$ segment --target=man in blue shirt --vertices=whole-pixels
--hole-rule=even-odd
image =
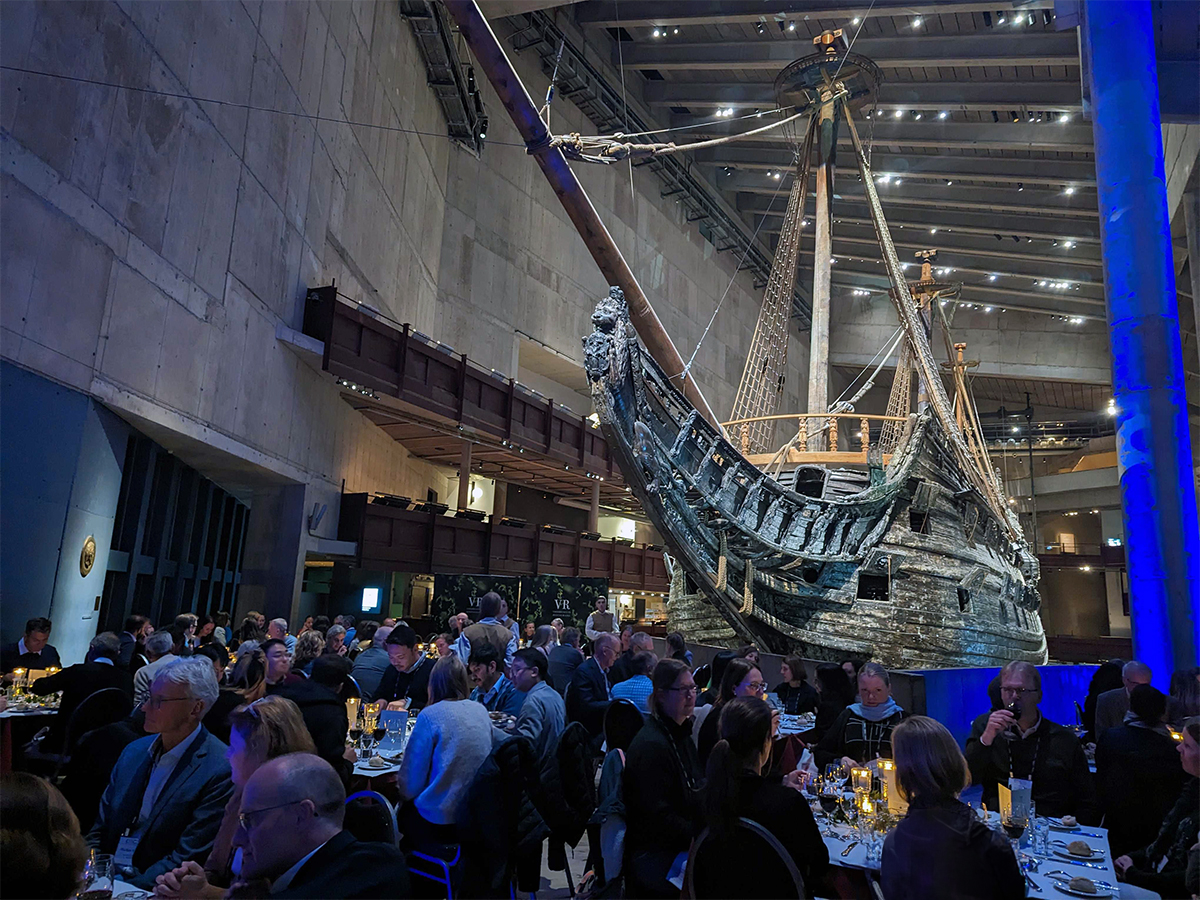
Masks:
[[[648,715],[650,711],[648,704],[653,688],[651,676],[657,663],[657,656],[652,652],[644,651],[636,654],[631,661],[630,668],[634,675],[613,686],[612,693],[613,699],[626,699],[634,702],[642,713]]]
[[[490,712],[501,712],[514,716],[518,714],[526,696],[504,675],[499,655],[493,645],[481,642],[479,646],[472,650],[468,666],[469,674],[476,687],[471,694],[470,699],[480,703]]]
[[[468,664],[474,650],[486,643],[496,648],[503,658],[502,672],[507,670],[518,647],[518,640],[513,631],[501,622],[502,599],[496,592],[487,592],[480,599],[481,621],[464,628],[453,649],[458,658]]]

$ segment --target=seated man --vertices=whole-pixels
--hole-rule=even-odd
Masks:
[[[585,661],[580,648],[581,637],[578,629],[571,627],[563,628],[559,645],[555,646],[549,653],[549,681],[557,692],[564,698],[575,670]]]
[[[120,645],[120,656],[117,664],[124,668],[128,668],[133,659],[134,652],[138,645],[143,643],[154,632],[154,628],[149,619],[140,615],[132,615],[126,619],[124,631],[119,635]]]
[[[145,890],[154,890],[156,877],[181,865],[186,860],[204,860],[211,848],[233,789],[230,766],[226,759],[226,746],[206,731],[200,721],[218,697],[218,688],[209,659],[176,660],[158,671],[145,704],[145,730],[150,734],[128,745],[121,754],[101,801],[96,821],[88,835],[88,844],[99,852],[113,855],[119,878]]]
[[[597,749],[603,740],[603,726],[604,716],[611,701],[611,687],[607,674],[616,659],[620,642],[616,634],[600,633],[593,645],[593,656],[576,669],[566,695],[566,705],[569,721],[580,721],[592,736]]]
[[[275,693],[289,685],[295,684],[304,680],[303,676],[291,672],[292,656],[286,644],[282,639],[270,638],[261,644],[259,649],[264,652],[266,663],[266,690],[268,694]],[[279,620],[272,620],[272,625]]]
[[[275,618],[270,621],[267,626],[267,634],[269,639],[282,641],[284,644],[289,655],[294,653],[296,644],[297,638],[288,632],[288,623],[286,619],[282,618]]]
[[[63,744],[67,724],[80,704],[94,693],[109,688],[119,688],[132,702],[133,690],[133,677],[126,668],[119,667],[120,639],[110,631],[96,636],[91,642],[85,662],[68,667],[57,673],[40,678],[29,687],[32,694],[43,695],[58,691],[63,692],[58,715],[53,717],[47,734],[40,747],[45,752],[57,752],[64,749]],[[86,731],[107,723],[108,719],[98,721],[93,717],[91,723],[81,722],[76,724],[75,739]],[[87,718],[87,711],[80,718]]]
[[[1040,672],[1029,662],[1013,661],[1001,671],[1001,698],[1005,708],[981,715],[974,721],[965,752],[973,782],[983,786],[982,800],[991,809],[999,809],[997,785],[1013,778],[1032,780],[1032,798],[1040,815],[1051,817],[1073,815],[1083,824],[1098,824],[1100,817],[1093,781],[1081,743],[1071,730],[1045,719],[1039,712],[1041,697]]]
[[[241,883],[231,890],[231,896],[254,896],[316,900],[339,898],[404,898],[411,895],[406,859],[396,846],[380,842],[361,842],[343,828],[346,795],[338,775],[325,761],[311,754],[295,753],[276,758],[260,766],[245,784],[241,807],[241,824],[234,839],[234,846],[242,848]],[[253,890],[270,884],[266,890]]]
[[[490,644],[483,643],[473,649],[468,666],[468,673],[475,687],[470,696],[471,700],[481,703],[490,712],[501,712],[515,716],[519,713],[526,696],[505,676],[495,647]]]
[[[387,635],[386,644],[390,665],[381,678],[375,700],[385,702],[389,710],[420,710],[427,704],[429,679],[435,660],[416,650],[416,646],[419,640],[414,630],[406,624],[400,623]]]
[[[383,625],[376,630],[370,647],[360,652],[353,662],[352,676],[358,684],[362,693],[364,702],[369,702],[374,700],[383,676],[390,665],[386,644],[387,637],[392,632],[392,626]]]
[[[655,653],[642,651],[635,655],[629,669],[631,676],[613,687],[613,699],[626,699],[632,701],[643,714],[649,715],[649,698],[653,688],[651,676],[658,661]]]
[[[160,630],[151,635],[145,642],[144,649],[148,664],[138,669],[134,676],[134,704],[143,704],[149,696],[151,684],[159,671],[177,658],[173,651],[175,646],[175,638],[170,630]]]
[[[1142,662],[1132,661],[1124,664],[1121,671],[1122,687],[1100,693],[1096,700],[1094,734],[1098,743],[1108,729],[1121,726],[1130,707],[1130,695],[1136,686],[1151,683],[1152,675],[1151,668]]]
[[[18,642],[4,646],[0,651],[0,671],[7,675],[15,668],[21,668],[38,670],[62,666],[57,650],[48,641],[52,626],[51,620],[43,617],[35,617],[27,621],[23,637]]]
[[[519,696],[524,697],[513,733],[528,738],[532,743],[539,762],[555,752],[559,736],[566,726],[566,712],[564,700],[547,682],[548,663],[544,654],[532,647],[516,652],[510,672]]]

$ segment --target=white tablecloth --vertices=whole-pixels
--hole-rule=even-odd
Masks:
[[[1049,841],[1061,840],[1067,843],[1073,840],[1083,840],[1095,849],[1103,852],[1104,856],[1093,861],[1103,868],[1073,862],[1053,854],[1040,859],[1037,871],[1029,871],[1030,878],[1041,888],[1040,893],[1027,885],[1027,896],[1034,898],[1063,897],[1069,896],[1055,889],[1055,880],[1048,876],[1048,872],[1061,871],[1072,877],[1080,876],[1114,885],[1118,884],[1107,837],[1107,829],[1084,826],[1077,833],[1051,830]],[[829,825],[825,819],[817,818],[832,864],[877,872],[880,866],[867,864],[865,846],[861,843],[851,848],[847,856],[842,855],[854,839],[845,840],[825,835],[826,830],[845,837],[850,836],[852,829],[845,825]],[[1022,853],[1031,854],[1030,848],[1024,845]],[[998,814],[992,812],[991,817],[994,822]],[[1022,842],[1028,844],[1029,832]],[[1119,890],[1113,890],[1114,897],[1119,894]],[[1056,845],[1050,844],[1050,850],[1055,849]]]

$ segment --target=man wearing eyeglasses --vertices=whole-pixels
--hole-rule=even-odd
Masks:
[[[266,886],[271,898],[320,898],[410,897],[409,878],[404,854],[391,842],[361,842],[343,828],[346,796],[340,777],[327,762],[312,754],[294,753],[271,760],[257,769],[244,787],[239,825],[232,844],[242,849],[241,882],[230,891],[234,896],[266,896],[256,888]]]
[[[88,845],[103,853],[112,854],[121,879],[145,890],[154,890],[156,877],[172,870],[189,860],[204,860],[211,849],[226,806],[233,792],[230,766],[225,756],[226,745],[209,733],[200,722],[219,696],[212,665],[207,658],[175,660],[159,670],[143,703],[147,736],[129,744],[121,754],[103,796],[96,821],[88,835]]]
[[[998,809],[998,784],[1008,785],[1014,780],[1032,781],[1032,797],[1039,815],[1053,817],[1071,815],[1084,824],[1098,824],[1100,817],[1093,781],[1081,743],[1072,731],[1041,716],[1039,708],[1042,697],[1040,674],[1029,662],[1013,661],[1003,668],[999,677],[1002,708],[975,718],[965,752],[973,782],[983,786],[982,800],[991,809]]]

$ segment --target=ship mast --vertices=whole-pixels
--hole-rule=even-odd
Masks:
[[[444,0],[445,5],[525,142],[608,283],[620,287],[624,293],[631,322],[650,355],[681,390],[692,405],[714,426],[721,427],[695,381],[686,371],[683,360],[650,304],[640,285],[560,150],[551,144],[551,135],[475,0]]]

